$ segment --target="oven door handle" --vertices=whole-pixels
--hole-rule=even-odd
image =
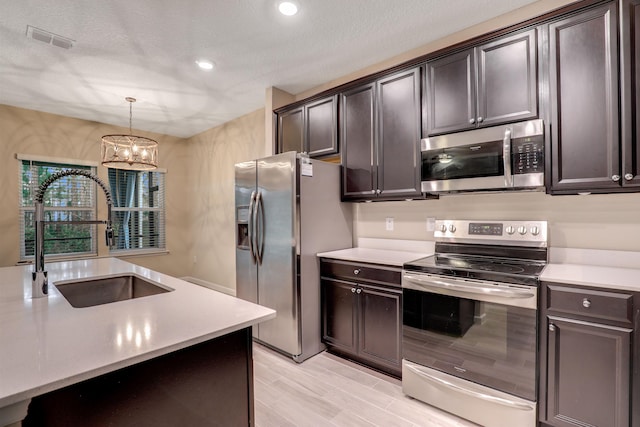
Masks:
[[[433,382],[437,384],[454,390],[461,393],[469,395],[475,398],[477,398],[520,410],[527,411],[531,411],[536,409],[530,405],[479,392],[467,389],[440,378],[431,375],[411,365],[405,365],[405,367],[420,377]]]
[[[427,290],[431,288],[447,289],[476,294],[498,296],[508,298],[530,298],[535,296],[535,294],[527,290],[513,289],[497,288],[479,285],[468,285],[446,280],[447,279],[422,278],[418,276],[404,274],[404,278],[412,283],[416,284]]]

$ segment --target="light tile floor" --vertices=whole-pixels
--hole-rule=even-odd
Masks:
[[[471,427],[476,425],[408,397],[402,393],[400,381],[325,352],[311,358],[300,365],[258,344],[254,344],[255,416],[257,427],[319,427],[330,426],[351,427],[370,426],[391,427]]]

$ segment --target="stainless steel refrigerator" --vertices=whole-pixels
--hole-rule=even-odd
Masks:
[[[340,203],[340,169],[338,165],[301,157],[292,151],[271,157],[235,164],[236,244],[236,291],[238,297],[277,310],[276,318],[253,327],[254,339],[301,362],[325,349],[321,341],[320,286],[319,262],[315,253],[352,247],[352,220],[351,205]]]

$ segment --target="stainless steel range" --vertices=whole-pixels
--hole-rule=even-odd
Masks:
[[[487,427],[536,426],[536,365],[538,289],[539,277],[547,262],[547,223],[543,221],[457,221],[436,221],[435,255],[404,264],[403,270],[403,360],[402,383],[403,393]]]

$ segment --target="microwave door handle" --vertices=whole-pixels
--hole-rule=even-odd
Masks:
[[[513,187],[513,178],[511,164],[511,129],[507,128],[504,133],[503,144],[503,159],[504,165],[505,187],[509,188]]]

